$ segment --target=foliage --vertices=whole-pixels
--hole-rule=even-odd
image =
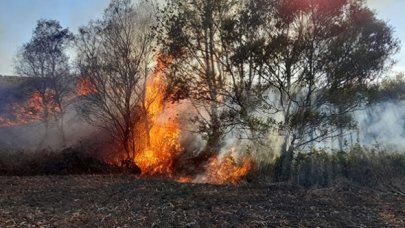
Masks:
[[[173,56],[173,64],[167,76],[180,93],[179,99],[187,98],[199,104],[197,114],[204,113],[195,119],[200,125],[199,131],[207,136],[208,145],[214,142],[208,139],[225,137],[228,132],[236,131],[240,138],[248,138],[253,141],[265,137],[268,132],[277,131],[284,137],[283,158],[287,159],[281,166],[285,168],[286,177],[291,169],[291,160],[294,150],[301,149],[312,142],[320,142],[331,136],[342,135],[343,129],[354,128],[350,113],[363,105],[366,100],[365,92],[368,83],[376,79],[389,65],[391,56],[398,51],[398,41],[392,36],[392,29],[385,22],[375,18],[375,13],[365,6],[363,1],[331,0],[311,1],[292,0],[274,1],[253,0],[249,1],[175,1],[169,1],[163,26],[164,46],[163,50]]]
[[[42,20],[38,21],[30,41],[23,45],[17,56],[15,68],[16,72],[21,76],[35,78],[32,85],[34,89],[33,94],[37,95],[40,102],[38,102],[39,108],[43,110],[39,115],[42,120],[48,125],[48,121],[52,116],[58,121],[58,125],[63,143],[66,143],[64,128],[64,122],[63,118],[65,106],[68,104],[68,96],[72,89],[72,71],[66,51],[74,37],[67,28],[62,28],[58,21],[52,20]],[[47,128],[44,137],[47,137]]]
[[[400,101],[404,99],[405,97],[405,78],[404,73],[400,73],[395,76],[395,78],[388,78],[384,79],[381,83],[370,86],[369,90],[368,91],[369,103],[371,104],[388,101]]]
[[[15,68],[17,73],[22,76],[36,78],[34,85],[36,91],[41,95],[45,112],[44,117],[45,119],[52,115],[52,110],[48,110],[48,104],[52,103],[56,103],[59,109],[62,111],[64,99],[70,89],[71,69],[66,51],[73,38],[73,36],[67,28],[62,28],[58,21],[52,20],[39,20],[36,27],[33,32],[33,36],[29,42],[23,45],[17,56],[17,60]],[[52,96],[47,95],[52,93]]]

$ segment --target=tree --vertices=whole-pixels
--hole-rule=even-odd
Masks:
[[[36,27],[33,32],[33,36],[31,40],[22,47],[17,56],[17,60],[15,69],[18,75],[36,78],[33,84],[35,91],[41,97],[43,108],[43,118],[46,122],[52,116],[56,117],[58,113],[62,113],[63,117],[64,106],[65,97],[69,91],[71,83],[71,75],[69,61],[66,50],[73,38],[73,36],[66,27],[64,30],[58,21],[52,20],[39,20]],[[63,118],[61,119],[62,134],[64,138],[63,129]]]
[[[284,138],[284,143],[281,149],[281,159],[279,180],[285,180],[289,178],[294,151],[307,145],[311,142],[320,142],[329,137],[335,135],[336,129],[343,129],[354,125],[347,114],[360,107],[364,102],[364,88],[384,71],[390,56],[398,50],[398,42],[392,37],[392,29],[384,22],[376,18],[373,12],[365,6],[363,1],[341,0],[337,1],[323,0],[315,0],[303,1],[295,0],[293,1],[277,1],[257,9],[268,15],[261,28],[264,41],[262,56],[257,57],[263,60],[261,78],[269,86],[275,89],[272,96],[277,98],[264,102],[281,114],[280,129]]]
[[[222,28],[225,18],[229,17],[237,12],[238,1],[232,1],[224,0],[216,1],[212,0],[204,1],[182,1],[174,0],[169,2],[164,12],[163,19],[163,38],[164,48],[163,52],[172,57],[168,75],[172,88],[176,88],[177,98],[182,99],[187,98],[195,108],[196,115],[191,119],[198,125],[198,131],[206,140],[206,147],[204,151],[208,156],[213,153],[218,153],[220,149],[223,137],[232,124],[227,115],[227,104],[224,100],[225,90],[228,86],[228,79],[226,70],[222,62],[226,57],[221,41],[221,36]]]
[[[365,103],[365,92],[368,84],[384,72],[392,54],[398,50],[398,41],[393,37],[391,28],[384,22],[376,18],[374,13],[360,0],[251,0],[235,2],[231,0],[215,1],[178,1],[172,0],[168,6],[169,15],[166,24],[165,50],[175,59],[168,76],[182,94],[178,97],[185,97],[201,105],[197,110],[206,110],[208,118],[200,118],[200,131],[206,133],[208,146],[213,146],[217,151],[219,137],[226,134],[229,126],[248,127],[252,139],[258,137],[260,132],[276,132],[285,139],[281,149],[281,157],[278,166],[279,180],[288,180],[295,151],[315,142],[319,142],[339,134],[338,131],[354,126],[349,114]]]
[[[153,29],[154,21],[154,16],[153,6],[145,1],[135,5],[129,0],[113,0],[105,11],[103,19],[91,23],[87,26],[80,28],[80,33],[77,38],[78,58],[78,65],[82,78],[88,81],[93,88],[94,93],[84,97],[80,110],[90,123],[107,130],[122,147],[126,154],[128,160],[134,161],[137,146],[136,126],[142,120],[141,115],[146,115],[144,102],[146,83],[151,72],[154,58],[154,33]],[[145,128],[150,129],[151,125]],[[145,126],[149,124],[144,122]]]

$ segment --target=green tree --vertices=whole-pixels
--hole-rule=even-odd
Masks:
[[[73,36],[67,28],[63,28],[56,20],[39,20],[35,29],[34,29],[32,38],[28,43],[24,44],[18,54],[15,69],[17,73],[22,76],[31,77],[35,78],[33,86],[35,90],[41,97],[44,112],[43,117],[47,124],[50,117],[56,117],[58,113],[63,117],[65,97],[70,90],[72,76],[68,58],[66,51],[73,38]],[[64,141],[63,124],[63,118],[60,118],[60,125],[62,132],[62,136]]]
[[[238,1],[221,0],[217,1],[211,0],[206,1],[198,0],[190,0],[184,1],[174,0],[169,2],[163,13],[163,52],[172,57],[168,77],[172,85],[172,88],[176,88],[176,97],[181,99],[186,98],[190,100],[195,109],[196,116],[192,120],[197,123],[199,128],[198,132],[202,134],[207,142],[205,150],[206,154],[218,153],[220,149],[223,137],[227,130],[228,124],[225,109],[224,92],[228,85],[229,78],[223,64],[226,57],[225,50],[221,43],[221,34],[224,24],[224,20],[234,14],[238,10],[236,6]]]
[[[232,129],[249,130],[240,137],[248,135],[250,139],[259,138],[269,132],[277,132],[284,140],[278,166],[279,180],[288,180],[295,151],[311,144],[341,134],[343,130],[354,126],[350,113],[365,103],[365,92],[369,84],[385,70],[390,60],[390,56],[398,50],[398,41],[392,36],[392,29],[383,21],[376,18],[374,13],[360,0],[286,0],[276,1],[258,0],[236,1],[229,0],[215,1],[174,1],[169,1],[164,22],[164,50],[173,57],[173,64],[168,75],[180,98],[186,98],[198,105],[196,110],[204,112],[198,118],[200,130],[207,138],[207,150],[218,151],[222,137]]]
[[[264,42],[262,55],[257,57],[263,61],[261,77],[264,82],[275,89],[271,96],[278,99],[263,100],[280,115],[280,130],[284,139],[284,143],[281,149],[281,157],[278,166],[279,180],[285,180],[289,178],[295,149],[303,148],[311,142],[318,142],[336,135],[336,129],[343,129],[354,125],[346,115],[364,104],[363,88],[383,72],[389,60],[390,56],[398,50],[398,41],[392,37],[392,29],[384,22],[376,18],[373,12],[365,6],[364,1],[356,1],[342,0],[337,1],[323,0],[314,0],[302,1],[295,0],[291,1],[275,1],[271,4],[262,4],[256,10],[262,10],[260,14],[265,14],[269,15],[261,26],[262,35]]]

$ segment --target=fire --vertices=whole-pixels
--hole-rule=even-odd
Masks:
[[[250,155],[247,155],[239,159],[238,158],[234,147],[230,152],[226,153],[222,158],[218,156],[216,157],[212,157],[209,161],[207,165],[205,174],[201,178],[198,182],[216,184],[223,184],[227,183],[236,184],[244,177],[246,176],[253,166],[253,161]]]
[[[24,125],[42,121],[48,119],[53,115],[61,111],[58,105],[56,104],[54,94],[51,90],[47,90],[44,95],[37,91],[34,92],[28,101],[23,104],[16,103],[11,105],[11,114],[7,117],[0,117],[0,127],[8,127],[20,125]]]
[[[96,92],[96,89],[92,83],[88,80],[82,77],[81,77],[78,82],[75,89],[75,94],[80,97],[81,96],[87,96]]]
[[[160,175],[168,177],[181,183],[189,183],[234,184],[238,183],[242,178],[246,176],[253,166],[252,158],[248,155],[243,157],[239,157],[236,148],[222,155],[214,156],[200,164],[205,164],[198,167],[198,171],[193,173],[188,173],[183,170],[181,174],[174,172],[181,169],[177,169],[176,165],[183,164],[191,165],[194,162],[177,162],[184,150],[179,139],[183,134],[178,116],[180,108],[177,103],[166,102],[167,84],[164,73],[166,66],[170,59],[159,57],[156,68],[145,83],[145,90],[143,96],[143,102],[139,105],[140,119],[135,126],[135,134],[136,149],[133,161],[141,170],[143,176]],[[44,121],[52,117],[61,112],[60,108],[55,101],[55,93],[48,89],[44,96],[38,92],[34,92],[29,99],[21,104],[15,103],[9,108],[12,110],[8,116],[0,116],[0,127],[6,127],[29,124]],[[88,96],[97,91],[93,84],[84,78],[80,78],[76,86],[75,92],[69,100],[82,96]],[[224,102],[220,98],[218,102]]]
[[[174,172],[175,161],[183,151],[180,141],[181,132],[181,125],[177,117],[177,109],[176,104],[169,104],[165,102],[166,84],[164,77],[165,62],[163,58],[159,58],[156,69],[147,84],[143,106],[146,113],[141,121],[136,126],[138,149],[134,161],[139,166],[142,171],[142,175],[162,175],[170,177],[181,183],[197,182],[217,184],[229,183],[234,184],[238,183],[251,170],[253,163],[250,156],[246,156],[241,159],[237,159],[236,150],[232,150],[221,157],[212,157],[207,163],[205,172],[200,179],[189,175],[176,176]],[[148,125],[149,127],[149,136],[148,133]]]
[[[163,175],[172,176],[174,162],[177,156],[181,153],[182,149],[179,140],[181,132],[179,123],[176,116],[176,108],[174,104],[170,105],[165,103],[166,84],[163,75],[164,67],[163,59],[159,57],[156,69],[150,79],[147,83],[143,107],[146,113],[137,128],[139,149],[135,157],[135,162],[141,169],[143,175],[154,175],[158,174]]]

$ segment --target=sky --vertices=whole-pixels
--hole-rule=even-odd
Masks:
[[[0,75],[14,75],[14,61],[17,51],[22,45],[30,40],[34,28],[39,19],[54,19],[59,21],[63,27],[68,27],[72,32],[76,32],[81,25],[86,25],[92,19],[96,19],[102,16],[103,10],[108,6],[109,0],[0,0]],[[397,72],[401,71],[405,72],[405,0],[367,0],[370,7],[376,10],[378,17],[388,22],[395,29],[395,36],[401,40],[403,48],[394,58],[399,62],[394,66],[393,71]]]
[[[72,32],[76,33],[79,27],[86,24],[92,19],[96,19],[102,16],[104,9],[109,5],[109,0],[0,0],[0,75],[15,75],[14,68],[14,60],[18,50],[22,45],[30,40],[34,29],[39,19],[54,19],[60,22],[63,27],[68,27]]]

